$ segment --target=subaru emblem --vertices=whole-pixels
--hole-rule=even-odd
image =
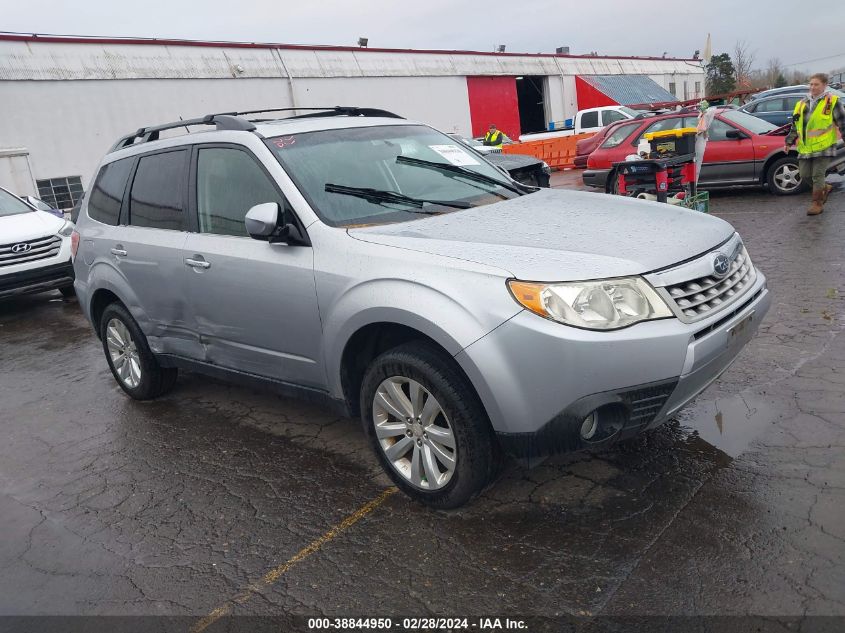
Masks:
[[[11,246],[11,252],[17,254],[26,253],[31,249],[31,245],[27,243],[19,243]]]
[[[713,269],[716,276],[720,278],[726,276],[730,268],[730,262],[727,256],[723,254],[718,254],[715,258],[713,262]]]

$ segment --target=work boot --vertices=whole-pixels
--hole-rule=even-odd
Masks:
[[[811,205],[807,211],[807,215],[813,216],[821,214],[823,211],[823,205],[824,189],[813,189],[812,194],[812,201]]]
[[[822,200],[822,204],[825,204],[833,188],[833,186],[829,184],[825,184],[823,191]]]

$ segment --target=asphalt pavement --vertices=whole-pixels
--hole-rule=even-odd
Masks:
[[[174,391],[159,401],[142,403],[128,399],[113,380],[96,337],[74,301],[63,301],[57,292],[0,302],[0,616],[193,616],[172,621],[180,630],[229,630],[237,615],[334,617],[467,616],[641,617],[658,616],[761,616],[786,628],[807,616],[840,616],[803,621],[845,628],[845,342],[842,333],[845,251],[845,187],[838,183],[823,215],[811,219],[804,212],[808,197],[779,197],[756,190],[711,195],[711,213],[729,221],[742,233],[754,263],[767,274],[774,304],[759,332],[734,365],[676,421],[608,452],[557,457],[530,471],[509,463],[500,479],[467,508],[447,513],[429,510],[394,492],[367,446],[358,421],[339,418],[319,407],[183,372]],[[0,620],[0,627],[32,626],[40,620]],[[572,174],[555,175],[556,184],[576,183]]]

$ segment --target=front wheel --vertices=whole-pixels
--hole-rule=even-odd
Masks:
[[[786,156],[777,160],[771,164],[767,172],[767,181],[770,191],[778,195],[793,195],[801,192],[806,189],[806,184],[802,182],[798,165],[798,158],[791,156]]]
[[[121,388],[131,397],[138,400],[154,399],[171,390],[175,383],[178,371],[176,368],[165,368],[161,367],[149,347],[146,338],[137,323],[125,307],[120,304],[114,303],[104,309],[100,322],[100,332],[102,344],[110,369]]]
[[[361,389],[361,414],[365,431],[384,469],[399,488],[412,498],[430,506],[443,509],[459,507],[475,497],[491,480],[499,461],[497,449],[487,416],[475,392],[452,358],[423,343],[414,342],[388,351],[376,358],[366,372]]]

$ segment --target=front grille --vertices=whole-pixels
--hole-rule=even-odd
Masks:
[[[736,299],[753,285],[756,274],[744,245],[731,264],[727,275],[720,279],[715,276],[706,276],[665,287],[665,291],[676,306],[679,313],[686,322],[696,321],[717,312]]]
[[[55,256],[59,252],[61,245],[61,238],[56,235],[52,235],[44,237],[12,243],[0,244],[0,268],[33,261],[49,258]],[[22,250],[21,245],[27,245],[30,247],[26,250]]]

